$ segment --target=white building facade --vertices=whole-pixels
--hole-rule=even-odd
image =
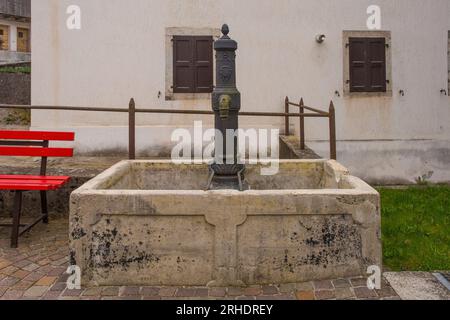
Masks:
[[[338,160],[351,169],[353,173],[371,182],[388,183],[415,182],[420,176],[435,182],[450,181],[450,105],[449,90],[450,0],[245,0],[135,0],[131,1],[113,0],[40,0],[32,3],[33,54],[32,105],[126,108],[132,96],[138,108],[211,110],[210,93],[176,82],[186,74],[178,70],[175,55],[190,46],[174,48],[174,37],[219,37],[222,23],[229,24],[231,37],[240,43],[237,55],[237,85],[242,94],[242,111],[283,112],[285,96],[298,102],[302,96],[307,105],[326,110],[332,99],[336,108],[338,147]],[[127,114],[54,111],[32,111],[32,130],[75,130],[77,135],[76,149],[79,154],[101,154],[125,151],[128,144]],[[175,128],[192,128],[195,120],[202,120],[205,126],[213,126],[212,116],[202,116],[139,114],[137,120],[137,151],[150,156],[168,155],[173,145],[171,135]],[[328,156],[328,124],[326,120],[306,119],[306,133],[309,146],[323,156]],[[242,128],[284,128],[284,118],[244,118],[240,120]],[[380,23],[379,30],[368,30],[368,19],[372,22]],[[292,131],[299,134],[298,120],[292,120]],[[80,28],[68,28],[71,22],[79,18]],[[316,41],[316,35],[326,35],[322,44]],[[358,58],[358,52],[367,53],[365,58]],[[374,4],[380,9],[379,16],[374,8]]]

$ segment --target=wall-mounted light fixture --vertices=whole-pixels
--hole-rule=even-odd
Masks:
[[[440,92],[442,94],[446,95],[447,97],[447,91],[445,89],[441,89]]]
[[[405,96],[405,91],[404,90],[400,90],[399,92],[400,96]]]
[[[326,38],[326,35],[322,34],[320,34],[316,36],[316,42],[320,44],[324,42]]]

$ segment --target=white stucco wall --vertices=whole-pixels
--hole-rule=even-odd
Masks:
[[[126,107],[130,98],[134,97],[138,107],[201,109],[210,109],[210,100],[165,101],[166,28],[219,28],[225,22],[229,24],[232,38],[239,42],[237,66],[238,87],[242,94],[243,111],[283,111],[284,96],[297,100],[303,96],[307,105],[326,108],[332,98],[337,111],[338,157],[356,173],[370,180],[413,181],[416,177],[433,171],[433,181],[450,181],[450,98],[439,93],[448,83],[447,55],[450,24],[450,0],[278,0],[182,0],[95,0],[41,0],[32,2],[33,55],[32,100],[33,105],[67,105],[105,107]],[[392,33],[392,97],[343,97],[343,30],[366,30],[367,6],[377,3],[382,9],[382,29]],[[65,112],[33,111],[32,116],[32,129],[76,130],[77,134],[76,146],[79,153],[125,149],[127,144],[127,115]],[[202,119],[211,125],[211,117],[161,115],[138,115],[138,149],[154,155],[170,147],[170,134],[174,127],[191,127],[195,119]],[[315,148],[326,155],[325,143],[319,142],[328,138],[327,121],[307,119],[307,137]],[[72,4],[80,5],[82,12],[82,31],[69,31],[66,27],[66,7]],[[242,127],[283,127],[283,119],[264,118],[241,118]],[[322,45],[315,43],[315,36],[321,33],[328,37]],[[399,90],[405,90],[405,96],[399,96]],[[334,96],[337,89],[342,97]]]

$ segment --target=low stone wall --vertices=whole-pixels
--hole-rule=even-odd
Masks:
[[[28,74],[6,73],[0,73],[0,104],[4,104],[27,105],[31,104],[31,76]],[[26,126],[30,124],[30,112],[27,110],[14,110],[0,109],[0,126],[11,125],[24,125]]]
[[[31,61],[31,54],[29,53],[24,53],[13,51],[0,51],[0,66],[2,65],[6,65],[16,63],[30,63]]]
[[[109,157],[75,157],[73,158],[53,158],[49,160],[48,169],[48,175],[62,175],[71,177],[70,183],[60,190],[48,192],[48,205],[51,214],[67,214],[69,211],[69,205],[70,193],[115,163],[121,160],[120,158]],[[38,173],[41,159],[33,158],[0,157],[0,174],[34,175]],[[23,200],[23,214],[28,217],[33,217],[39,215],[40,211],[40,197],[39,192],[25,192]],[[7,218],[13,209],[14,197],[14,192],[6,191],[0,191],[0,218]]]
[[[0,104],[10,104],[29,105],[31,102],[31,74],[4,73],[0,73]]]

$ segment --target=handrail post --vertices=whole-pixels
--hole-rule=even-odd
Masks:
[[[305,128],[305,119],[303,115],[305,110],[303,106],[304,106],[304,104],[303,97],[300,102],[300,149],[305,151],[306,147]]]
[[[286,97],[285,102],[285,114],[286,112],[285,121],[285,135],[288,136],[290,135],[290,126],[289,111],[290,110],[289,105],[289,99],[290,98]]]
[[[331,154],[330,158],[334,160],[337,160],[336,132],[336,123],[335,108],[333,102],[334,101],[331,101],[329,111],[329,116],[330,136],[330,154]]]
[[[135,137],[136,133],[135,122],[135,102],[133,98],[132,97],[129,103],[129,155],[129,160],[135,160],[136,158]]]

